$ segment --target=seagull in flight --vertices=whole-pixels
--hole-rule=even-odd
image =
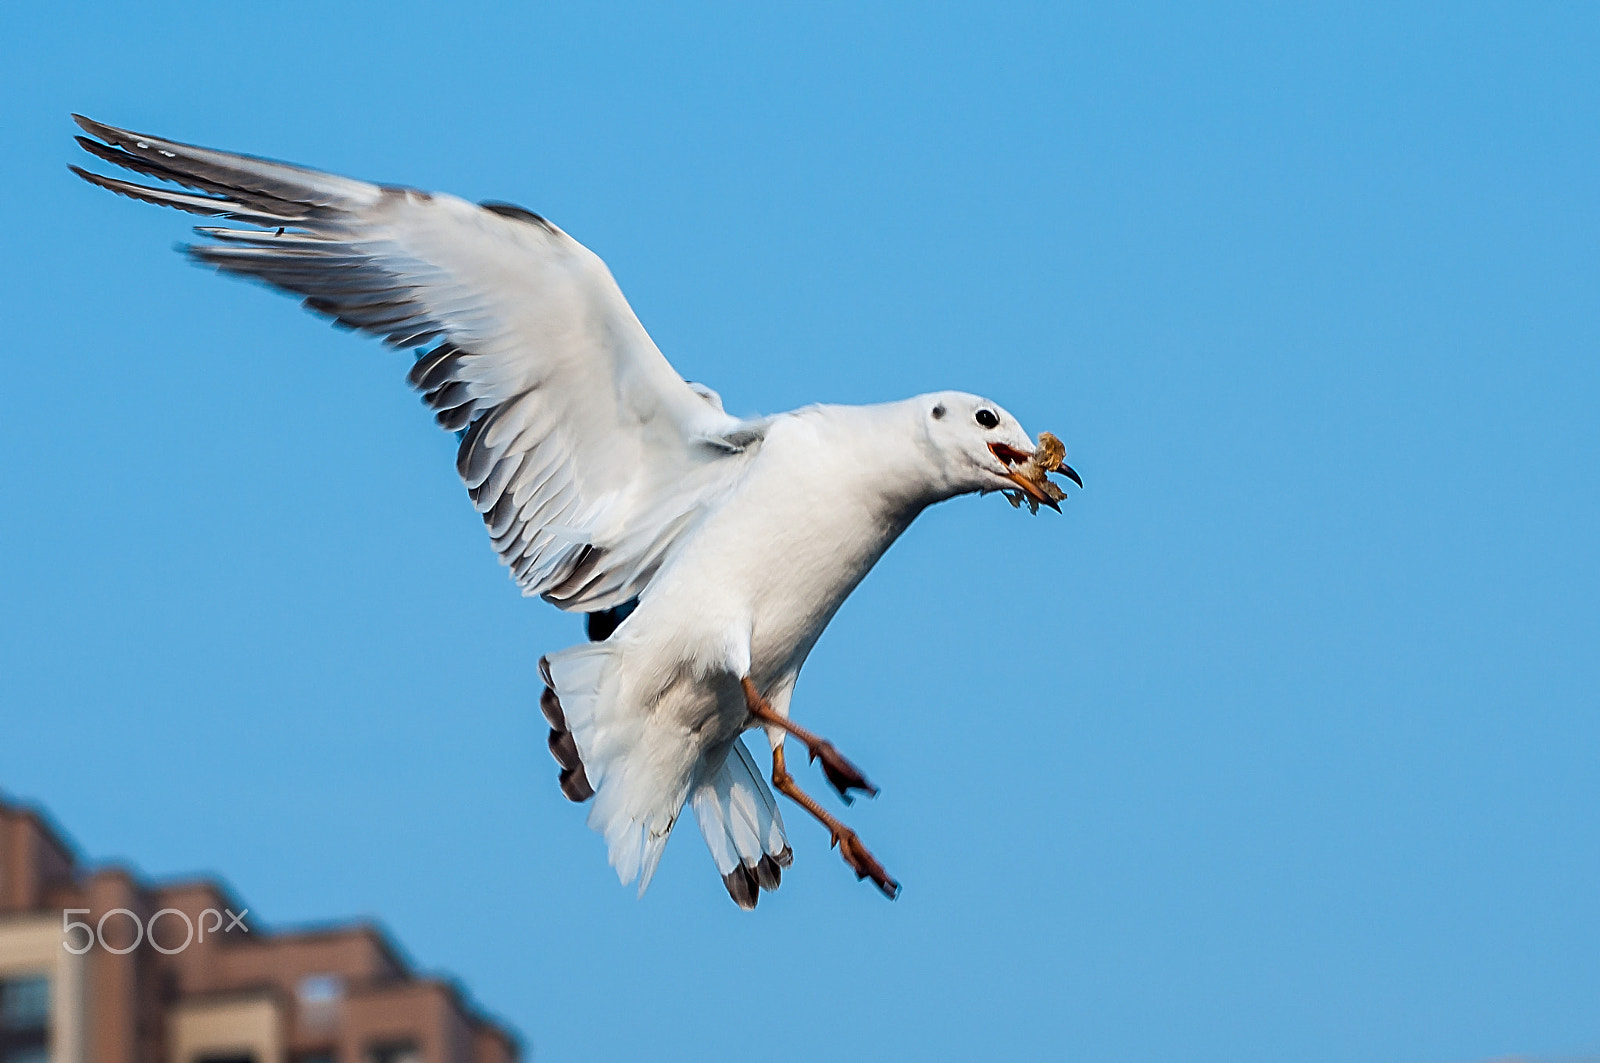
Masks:
[[[89,155],[156,183],[144,184],[71,167],[80,178],[119,195],[231,223],[195,229],[203,240],[183,249],[193,260],[301,297],[308,309],[417,355],[408,377],[441,426],[458,434],[457,469],[504,565],[524,594],[587,615],[589,641],[540,658],[541,702],[564,796],[592,804],[586,821],[604,836],[618,878],[644,892],[683,807],[691,806],[728,893],[744,909],[778,885],[793,856],[773,788],[821,822],[849,868],[893,899],[901,888],[853,831],[798,786],[785,761],[786,738],[798,741],[841,797],[878,791],[833,744],[790,720],[791,699],[800,670],[827,623],[874,564],[926,507],[958,495],[1000,492],[1015,506],[1057,508],[1066,494],[1051,472],[1082,486],[1054,435],[1032,439],[1010,413],[988,399],[951,390],[870,406],[818,405],[751,420],[728,415],[715,391],[682,379],[648,336],[601,259],[547,219],[518,206],[377,184],[125,131],[74,115]],[[770,789],[741,735],[763,730],[771,753]]]

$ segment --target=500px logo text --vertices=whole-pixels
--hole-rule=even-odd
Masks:
[[[89,915],[92,909],[64,909],[63,914],[63,948],[70,953],[80,955],[87,953],[97,942],[104,951],[119,955],[131,952],[147,939],[151,947],[166,955],[174,955],[183,951],[196,940],[203,942],[207,934],[228,933],[237,928],[248,935],[250,929],[242,922],[249,909],[236,914],[226,908],[220,911],[208,907],[199,914],[198,927],[188,914],[173,908],[160,909],[143,922],[135,912],[125,908],[114,908],[104,913],[94,925],[71,918],[76,915]],[[132,924],[133,940],[119,947],[107,943],[105,933],[106,923],[114,916],[122,916]],[[164,918],[181,922],[185,929],[185,936],[181,944],[172,947],[159,943],[155,936],[158,922]],[[81,930],[82,936],[75,943],[73,933]],[[229,920],[224,927],[224,912]],[[212,925],[206,925],[209,917]]]

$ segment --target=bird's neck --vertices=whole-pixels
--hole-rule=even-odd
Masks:
[[[941,467],[930,459],[916,415],[920,407],[907,402],[867,406],[824,408],[830,419],[836,421],[844,437],[850,440],[845,460],[836,471],[839,487],[898,535],[927,507],[961,492],[949,483]]]

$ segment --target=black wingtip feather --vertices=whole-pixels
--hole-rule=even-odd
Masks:
[[[109,144],[116,144],[119,138],[128,135],[126,132],[95,121],[77,113],[72,113],[71,117],[76,124],[85,131]]]
[[[271,215],[287,219],[304,217],[309,204],[261,192],[251,191],[228,184],[206,179],[202,176],[185,172],[133,153],[121,147],[104,145],[86,137],[76,135],[75,140],[82,149],[101,160],[130,171],[213,196],[259,215]]]
[[[74,140],[84,150],[106,161],[118,162],[119,152],[116,148],[102,143],[96,140],[80,135],[75,135]]]

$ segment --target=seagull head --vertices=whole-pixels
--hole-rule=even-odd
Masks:
[[[1033,512],[1042,504],[1059,511],[1059,502],[1066,493],[1046,475],[1056,472],[1082,487],[1080,476],[1064,461],[1064,449],[1055,437],[1045,432],[1037,444],[1008,411],[990,400],[960,392],[940,392],[917,399],[929,442],[954,493],[1003,491],[1015,507],[1025,502]]]

